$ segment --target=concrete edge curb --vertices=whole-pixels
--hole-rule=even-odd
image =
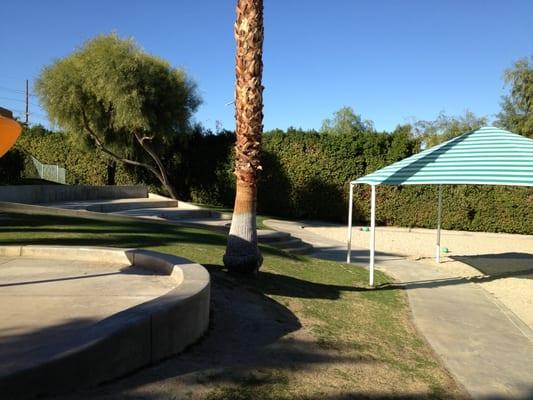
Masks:
[[[169,275],[176,279],[176,286],[164,295],[142,304],[125,310],[100,321],[72,342],[72,346],[68,351],[54,356],[45,363],[0,378],[0,393],[11,399],[26,399],[44,395],[62,393],[112,380],[176,354],[195,342],[204,334],[209,325],[210,291],[210,276],[205,268],[182,257],[140,249],[119,249],[91,247],[38,246],[0,246],[0,255],[10,257],[44,257],[50,259],[66,259],[125,263],[153,270],[159,273]]]
[[[167,225],[191,227],[199,227],[198,225],[192,224],[178,220],[171,221],[159,219],[154,219],[132,216],[116,214],[110,214],[94,211],[60,208],[30,204],[6,202],[0,201],[0,212],[4,212],[21,213],[29,215],[47,215],[97,220],[101,221],[120,222],[139,222],[165,224]],[[217,217],[223,215],[218,212],[209,210],[211,217]],[[207,225],[202,227],[210,229]]]

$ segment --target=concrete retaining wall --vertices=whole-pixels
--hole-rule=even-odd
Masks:
[[[201,266],[181,257],[140,249],[123,249],[80,247],[42,246],[0,246],[0,256],[14,257],[55,258],[100,262],[104,260],[129,263],[136,266],[151,269],[161,274],[169,275],[176,280],[176,287],[160,297],[121,312],[98,322],[94,327],[72,344],[70,351],[55,355],[43,364],[6,376],[0,376],[0,397],[13,400],[25,399],[75,390],[117,378],[180,352],[200,338],[208,328],[210,303],[210,274]]]
[[[110,199],[127,198],[148,198],[148,189],[144,186],[96,186],[74,185],[12,185],[10,186],[0,186],[0,201],[22,203],[28,204],[86,200]]]
[[[139,222],[197,227],[200,225],[195,222],[177,219],[166,220],[162,219],[153,220],[153,219],[127,215],[105,213],[78,209],[69,209],[29,204],[16,203],[0,201],[0,212],[13,213],[17,213],[29,215],[45,215],[65,217],[81,218],[109,222],[127,223],[132,222]],[[208,210],[201,210],[200,213],[195,213],[194,210],[183,211],[183,218],[220,218],[231,219],[231,213],[220,213],[216,211]],[[205,225],[206,228],[217,231],[227,233],[228,228],[224,226],[212,225],[213,226]]]

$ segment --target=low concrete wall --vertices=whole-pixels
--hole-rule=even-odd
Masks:
[[[10,186],[0,186],[0,201],[30,204],[41,203],[47,203],[67,201],[109,199],[128,198],[148,198],[148,189],[144,186],[96,186],[74,185],[12,185]]]
[[[164,295],[114,315],[101,321],[74,342],[70,350],[54,356],[46,363],[6,376],[0,376],[0,397],[15,400],[70,391],[115,379],[180,352],[200,338],[208,328],[210,303],[210,277],[205,268],[184,258],[142,249],[121,249],[85,247],[39,246],[0,246],[0,256],[82,260],[98,262],[111,260],[115,262],[126,262],[136,266],[151,269],[161,274],[169,275],[176,280],[176,287]]]
[[[194,227],[198,227],[200,224],[190,221],[182,221],[179,219],[166,220],[162,219],[153,219],[127,215],[117,214],[112,214],[81,209],[69,209],[38,205],[7,202],[0,201],[0,212],[13,213],[17,213],[29,215],[45,215],[65,217],[81,218],[93,220],[115,222],[139,222],[186,226]],[[206,210],[201,213],[199,218],[222,218],[231,219],[231,213],[222,213],[210,210]],[[203,227],[213,230],[227,233],[228,228],[224,226],[208,225],[204,225]],[[189,214],[186,218],[198,218],[198,214]],[[183,213],[190,213],[195,210],[187,211]]]

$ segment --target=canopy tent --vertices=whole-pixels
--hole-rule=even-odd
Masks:
[[[350,182],[347,257],[347,264],[351,259],[353,190],[355,184],[370,184],[372,189],[371,199],[370,260],[370,285],[373,286],[375,252],[376,185],[439,185],[438,200],[436,259],[440,263],[440,233],[442,209],[442,185],[468,184],[489,185],[533,186],[533,140],[495,127],[484,127],[466,133],[360,178]]]

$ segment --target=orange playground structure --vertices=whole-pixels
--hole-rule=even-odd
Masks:
[[[22,128],[20,124],[12,118],[12,113],[8,110],[0,107],[0,158],[14,145],[16,141],[19,137],[21,133]]]

